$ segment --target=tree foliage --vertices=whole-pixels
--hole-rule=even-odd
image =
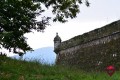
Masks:
[[[82,4],[82,0],[0,0],[0,48],[4,48],[15,53],[17,53],[21,55],[27,51],[32,49],[27,43],[27,38],[23,35],[25,34],[33,31],[34,30],[39,31],[39,32],[44,30],[47,25],[49,25],[49,21],[51,18],[51,16],[46,16],[45,17],[44,12],[50,8],[52,8],[52,12],[55,17],[51,19],[55,22],[57,21],[62,22],[66,22],[68,18],[75,18],[80,11],[79,10],[79,5]],[[39,16],[41,17],[41,20],[39,21],[36,20],[36,17]],[[86,5],[89,6],[89,2],[86,0]]]

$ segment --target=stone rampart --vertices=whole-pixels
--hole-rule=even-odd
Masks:
[[[116,21],[101,28],[97,29],[94,30],[89,32],[82,35],[77,36],[69,40],[62,42],[55,50],[55,51],[57,55],[56,63],[58,64],[71,65],[79,65],[79,67],[84,68],[87,66],[88,67],[95,68],[96,65],[98,65],[102,64],[102,68],[107,65],[110,64],[120,65],[120,47],[119,49],[120,41],[120,20],[118,21]],[[115,56],[116,55],[118,56]],[[113,62],[110,62],[111,61]]]
[[[67,53],[72,53],[73,55],[74,51],[75,51],[81,48],[89,47],[95,45],[104,44],[111,41],[112,39],[115,40],[119,38],[120,38],[120,32],[115,32],[117,33],[114,33],[110,35],[99,38],[95,39],[80,45],[76,46],[63,50],[62,50],[58,53],[62,54]]]
[[[63,50],[76,46],[86,43],[90,43],[89,42],[97,39],[101,39],[103,37],[111,35],[115,33],[120,32],[120,20],[118,21],[116,21],[112,23],[102,27],[103,28],[99,28],[94,30],[87,33],[85,33],[82,35],[81,35],[74,37],[73,38],[66,41],[62,42],[56,50],[57,52],[56,53],[62,50]]]

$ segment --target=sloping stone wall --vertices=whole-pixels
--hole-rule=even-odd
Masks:
[[[62,50],[70,48],[76,46],[86,43],[87,43],[93,40],[102,38],[103,37],[108,36],[115,33],[120,32],[120,20],[119,20],[117,21],[116,21],[110,24],[106,25],[102,27],[89,32],[85,33],[82,35],[76,36],[68,40],[61,43],[58,47],[55,52],[57,53],[58,52]]]
[[[70,65],[75,65],[80,64],[83,57],[84,56],[87,58],[89,58],[89,55],[92,55],[88,52],[94,53],[95,54],[91,56],[91,57],[95,55],[95,57],[97,57],[96,55],[101,56],[101,53],[104,53],[100,51],[106,51],[107,48],[108,47],[111,49],[112,49],[113,45],[114,46],[113,50],[112,51],[120,50],[118,46],[119,45],[115,46],[114,44],[118,44],[120,44],[116,42],[118,41],[119,43],[120,37],[120,21],[116,21],[112,23],[103,27],[89,32],[79,36],[77,36],[67,41],[61,43],[56,50],[57,56],[56,62],[57,64]],[[96,64],[102,63],[101,62],[101,61],[96,59],[95,65]],[[111,52],[112,55],[117,52]],[[105,48],[104,49],[104,45],[107,46],[107,47]],[[112,46],[110,48],[109,46],[109,44]],[[110,51],[109,49],[107,50],[109,53]],[[87,65],[83,63],[85,62],[81,62],[85,65]],[[115,43],[113,44],[112,43],[113,41]],[[91,62],[95,62],[93,61],[91,60]],[[88,63],[90,61],[89,59]],[[85,37],[80,37],[83,36]],[[86,58],[85,60],[87,61]],[[103,31],[103,35],[102,33]],[[101,50],[99,50],[100,48]],[[97,32],[99,33],[96,33]],[[105,53],[108,53],[106,52]]]
[[[60,51],[58,55],[58,59],[60,59],[56,61],[60,61],[59,62],[64,60],[61,59],[65,58],[69,58],[73,57],[76,52],[77,51],[82,48],[94,46],[93,45],[105,44],[108,43],[112,40],[116,40],[116,39],[120,38],[120,32],[115,32],[117,33],[114,33],[110,35],[106,36],[96,39],[90,41],[86,43],[76,46],[63,50]]]

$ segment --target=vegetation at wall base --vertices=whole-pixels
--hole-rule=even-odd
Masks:
[[[79,69],[67,66],[53,65],[50,66],[50,65],[41,64],[35,61],[31,62],[22,61],[9,58],[5,58],[3,59],[5,60],[1,61],[0,68],[0,80],[120,80],[120,71],[115,72],[115,74],[112,74],[114,75],[110,77],[106,72],[86,72]],[[2,57],[0,57],[0,60],[2,60]]]

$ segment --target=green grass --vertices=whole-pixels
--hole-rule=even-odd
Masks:
[[[52,65],[52,66],[38,63],[37,61],[30,62],[15,60],[16,59],[4,58],[4,61],[0,56],[0,60],[3,60],[1,61],[0,62],[0,80],[120,80],[120,71],[117,71],[112,77],[108,76],[105,72],[85,72],[81,70],[74,68],[67,67],[63,66],[58,66]]]

